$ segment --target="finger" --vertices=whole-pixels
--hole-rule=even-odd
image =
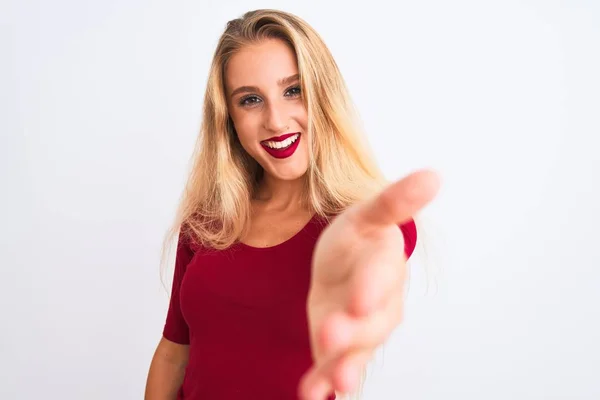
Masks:
[[[324,359],[326,360],[336,358],[338,357],[340,353],[347,350],[352,342],[353,328],[354,324],[351,317],[346,312],[338,311],[327,317],[322,326],[322,331],[320,337],[320,341],[318,345],[321,350],[318,362]]]
[[[343,393],[351,393],[357,389],[363,372],[372,356],[373,352],[370,350],[355,350],[344,354],[324,364],[318,369],[318,373],[322,374],[330,383],[333,390]]]
[[[324,375],[315,367],[312,367],[302,378],[298,387],[298,395],[301,400],[324,400],[329,394],[333,392],[331,385]]]
[[[337,315],[331,318],[327,323],[328,333],[323,336],[328,339],[323,344],[322,359],[327,360],[335,359],[344,353],[354,349],[368,350],[371,351],[378,347],[386,341],[397,325],[401,322],[403,315],[403,297],[400,290],[390,298],[385,306],[367,317],[358,319],[347,315]],[[323,362],[325,365],[328,361]]]
[[[406,264],[401,262],[400,265],[392,265],[389,261],[386,265],[381,265],[374,268],[363,268],[357,272],[351,283],[352,288],[348,306],[346,310],[340,310],[325,317],[317,333],[317,341],[316,345],[319,349],[319,358],[329,358],[351,346],[356,336],[356,326],[365,321],[379,327],[378,318],[373,316],[379,311],[386,310],[393,304],[402,307],[405,284]],[[400,321],[394,320],[395,325]]]
[[[440,184],[439,176],[435,172],[428,170],[422,170],[410,174],[402,179],[390,185],[372,199],[358,206],[354,214],[356,220],[363,228],[376,227],[401,224],[409,220],[432,200],[438,192]]]

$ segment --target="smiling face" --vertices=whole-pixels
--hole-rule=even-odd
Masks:
[[[238,137],[243,147],[262,167],[270,177],[282,180],[295,180],[303,176],[307,171],[309,162],[307,139],[305,135],[307,124],[307,112],[302,100],[296,56],[287,43],[278,39],[266,39],[254,44],[245,46],[230,58],[225,71],[225,81],[228,109]]]

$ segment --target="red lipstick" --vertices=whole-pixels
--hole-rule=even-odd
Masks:
[[[265,151],[275,158],[282,159],[287,158],[294,154],[300,142],[301,138],[300,131],[295,133],[287,134],[280,136],[270,138],[261,142],[261,145]],[[267,145],[266,142],[281,142],[287,139],[297,135],[297,139],[291,144],[284,148],[272,148]]]
[[[263,142],[272,141],[278,142],[282,141],[299,133],[300,132],[294,132],[296,133],[291,133],[279,136],[272,137],[263,141]]]

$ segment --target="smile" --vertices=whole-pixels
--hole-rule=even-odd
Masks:
[[[289,157],[293,155],[299,144],[301,135],[299,132],[297,133],[285,135],[277,138],[272,138],[261,142],[261,146],[273,157],[276,158],[281,159]]]

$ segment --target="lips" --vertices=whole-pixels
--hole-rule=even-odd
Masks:
[[[291,133],[280,136],[273,137],[262,141],[261,143],[270,142],[268,141],[280,142],[299,133],[300,132],[293,132],[295,133]]]
[[[279,159],[284,159],[289,157],[294,154],[300,142],[301,138],[300,132],[296,132],[294,133],[286,134],[284,135],[270,138],[261,142],[261,145],[266,152],[273,157]],[[294,142],[290,144],[284,148],[279,148],[269,147],[269,144],[273,147],[275,143],[280,143],[289,139],[289,138],[297,136]]]

